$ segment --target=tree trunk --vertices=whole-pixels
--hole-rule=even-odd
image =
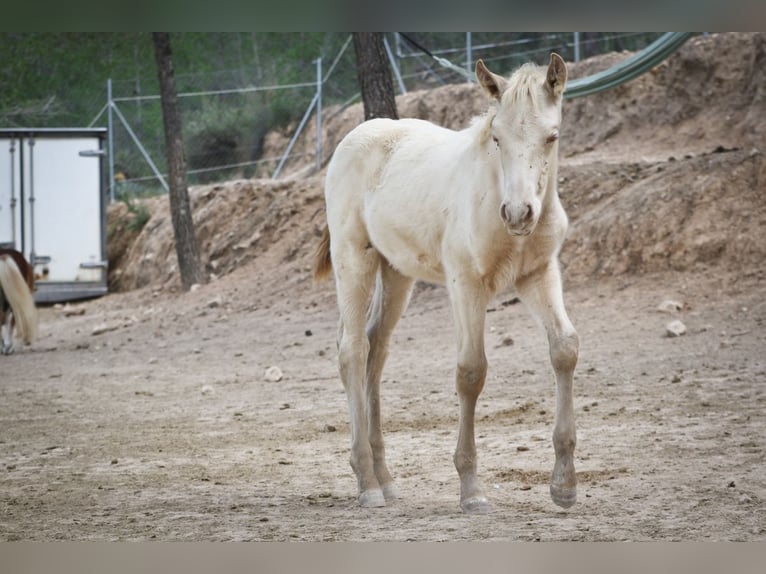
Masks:
[[[168,169],[170,207],[177,255],[183,289],[187,292],[194,283],[206,283],[206,277],[200,261],[199,250],[194,228],[186,178],[186,163],[184,153],[180,116],[177,104],[177,98],[169,35],[165,32],[154,32],[153,39],[158,70],[166,146]]]
[[[392,77],[383,41],[383,33],[353,32],[353,40],[357,62],[357,73],[364,106],[364,114],[365,120],[383,117],[398,119]]]

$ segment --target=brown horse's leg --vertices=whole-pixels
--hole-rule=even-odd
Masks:
[[[481,285],[455,280],[448,282],[458,342],[458,361],[456,375],[456,383],[460,406],[458,442],[454,456],[454,463],[460,477],[460,502],[463,512],[471,514],[483,514],[489,512],[493,509],[485,496],[477,475],[477,458],[474,428],[476,403],[485,383],[487,368],[487,362],[484,349],[484,331],[487,297],[485,290]]]
[[[0,354],[9,355],[14,352],[13,334],[14,324],[14,319],[12,310],[8,309],[5,311],[0,308]],[[2,299],[2,293],[0,290],[0,299]],[[1,301],[0,305],[5,305]]]
[[[0,286],[0,354],[7,355],[13,353],[13,325],[12,323],[13,317],[9,302],[7,300],[1,284]],[[0,250],[0,260],[5,256],[6,250]]]
[[[546,329],[549,343],[551,363],[555,373],[557,388],[556,409],[553,436],[553,441],[556,457],[550,485],[551,497],[556,504],[567,509],[576,502],[576,477],[574,463],[574,451],[576,443],[576,431],[573,404],[573,375],[579,352],[579,338],[566,312],[564,305],[560,272],[556,262],[552,262],[540,272],[516,284],[522,299],[542,321]]]
[[[412,279],[401,274],[384,261],[381,265],[374,297],[368,313],[367,334],[370,345],[370,350],[367,363],[366,388],[367,394],[368,433],[374,461],[374,472],[383,490],[384,495],[387,500],[400,497],[385,461],[385,453],[380,416],[380,383],[381,375],[387,355],[391,334],[408,303],[413,283]]]

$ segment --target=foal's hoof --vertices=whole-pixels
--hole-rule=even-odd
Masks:
[[[555,504],[563,508],[568,508],[574,505],[577,498],[576,487],[557,486],[551,483],[550,490],[551,498]]]
[[[382,486],[383,494],[386,501],[390,501],[395,500],[401,498],[401,494],[396,484],[392,482]]]
[[[484,496],[475,496],[477,497],[472,497],[465,500],[461,501],[461,509],[466,514],[477,515],[488,514],[493,511],[493,507]]]
[[[380,489],[371,489],[361,493],[358,499],[361,507],[366,508],[385,507],[386,502],[383,491]]]

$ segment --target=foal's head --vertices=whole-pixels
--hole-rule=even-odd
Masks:
[[[529,235],[534,229],[541,214],[543,197],[549,188],[555,185],[555,181],[549,181],[549,176],[555,179],[562,97],[567,77],[566,65],[560,56],[553,52],[547,69],[529,64],[522,66],[508,80],[489,71],[481,59],[476,64],[476,74],[479,82],[492,98],[496,99],[496,109],[490,125],[491,144],[497,147],[502,167],[502,199],[499,210],[500,216],[509,232],[516,235]]]

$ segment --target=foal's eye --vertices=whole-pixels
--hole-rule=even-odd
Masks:
[[[546,144],[550,144],[556,141],[559,137],[559,130],[555,130],[549,134],[545,141]]]

